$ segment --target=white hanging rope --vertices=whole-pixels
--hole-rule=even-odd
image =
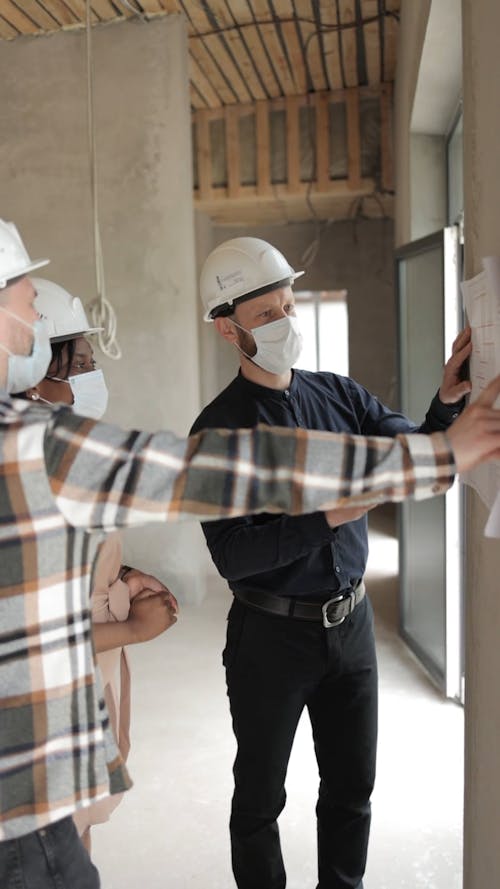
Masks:
[[[121,358],[122,353],[116,336],[117,330],[116,314],[112,305],[106,297],[106,289],[99,220],[98,199],[97,163],[95,129],[93,67],[90,0],[86,0],[86,37],[87,59],[87,99],[88,128],[93,229],[96,289],[97,295],[95,300],[89,305],[89,310],[92,326],[104,328],[97,335],[99,347],[106,356],[115,360]]]

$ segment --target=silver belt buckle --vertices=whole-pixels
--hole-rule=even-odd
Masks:
[[[352,589],[348,595],[342,594],[332,598],[322,605],[323,625],[326,628],[336,627],[343,623],[347,615],[345,615],[337,620],[331,622],[328,617],[328,607],[333,604],[350,598],[350,605],[348,613],[349,615],[351,613],[354,607],[355,595],[355,591]]]

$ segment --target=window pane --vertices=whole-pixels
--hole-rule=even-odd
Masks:
[[[344,375],[348,375],[348,317],[346,297],[346,291],[332,292],[316,292],[304,291],[295,293],[296,301],[296,312],[303,337],[303,350],[295,366],[310,371],[329,371]]]

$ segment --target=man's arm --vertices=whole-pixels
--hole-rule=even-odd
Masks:
[[[177,521],[195,517],[204,521],[262,512],[309,513],[337,506],[368,506],[388,500],[397,501],[410,497],[425,498],[444,491],[450,486],[456,468],[465,470],[500,451],[500,413],[491,408],[500,390],[500,377],[490,384],[474,405],[469,406],[446,435],[439,433],[429,436],[400,436],[396,439],[361,437],[298,429],[262,427],[252,430],[205,430],[186,440],[169,433],[126,432],[116,427],[78,417],[65,409],[55,412],[45,435],[46,464],[53,492],[63,515],[71,525],[109,529],[154,521]]]

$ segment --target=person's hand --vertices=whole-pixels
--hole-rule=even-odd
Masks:
[[[169,601],[169,596],[160,593],[145,595],[146,590],[136,596],[131,602],[129,615],[127,622],[135,642],[144,642],[153,639],[171,627],[177,620],[176,612]]]
[[[446,431],[446,435],[452,447],[458,472],[466,471],[483,462],[500,458],[500,410],[493,407],[496,400],[500,395],[500,375],[493,379],[481,393],[477,400],[466,407],[463,412]]]
[[[471,329],[468,325],[459,333],[454,342],[452,348],[452,354],[444,368],[442,382],[439,391],[439,397],[442,403],[447,404],[453,404],[458,402],[471,391],[471,384],[469,380],[461,378],[461,371],[463,363],[468,359],[472,351],[471,333]]]
[[[155,577],[151,575],[134,568],[130,568],[126,573],[124,580],[129,589],[131,600],[140,594],[145,593],[150,596],[159,593],[167,595],[171,606],[177,615],[178,611],[178,604],[176,598],[166,586]]]
[[[351,507],[349,508],[335,508],[325,511],[325,518],[330,528],[334,528],[346,523],[353,521],[355,521],[363,516],[372,507]]]

